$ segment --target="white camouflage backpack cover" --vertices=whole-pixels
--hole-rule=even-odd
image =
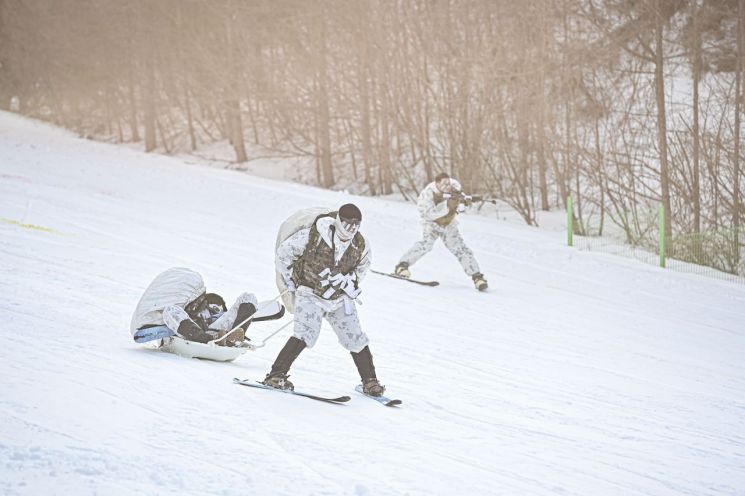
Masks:
[[[140,328],[163,325],[162,312],[167,305],[176,305],[184,308],[190,303],[206,292],[206,288],[201,275],[195,271],[185,268],[170,268],[156,277],[144,292],[133,314],[130,331],[133,336]]]
[[[294,234],[303,229],[311,227],[318,216],[328,214],[335,211],[335,209],[326,207],[308,207],[294,213],[281,224],[277,237],[275,245],[275,254],[280,244]],[[284,305],[289,312],[294,314],[294,303],[295,295],[292,293],[283,293],[288,289],[286,283],[275,266],[277,289],[283,294],[282,298]]]

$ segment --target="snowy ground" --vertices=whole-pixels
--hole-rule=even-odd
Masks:
[[[712,495],[745,493],[745,286],[647,267],[631,260],[567,249],[561,232],[546,232],[473,215],[462,218],[461,227],[493,289],[480,295],[442,245],[413,268],[417,277],[441,280],[440,288],[421,287],[372,274],[364,281],[361,314],[381,378],[391,395],[405,400],[401,409],[387,409],[353,392],[357,377],[352,360],[326,328],[316,348],[303,352],[291,374],[296,385],[324,393],[353,395],[350,404],[334,405],[232,385],[232,377],[261,379],[288,336],[288,331],[230,365],[183,358],[134,345],[128,331],[129,319],[142,291],[156,274],[171,266],[187,266],[202,273],[209,289],[230,298],[247,289],[262,299],[273,298],[273,244],[279,222],[299,207],[357,202],[364,213],[363,229],[373,243],[375,268],[387,270],[418,236],[416,210],[411,204],[356,197],[212,168],[78,139],[63,131],[7,113],[0,113],[0,450],[0,494],[268,494],[363,495],[497,494],[510,495]],[[252,325],[250,332],[258,340],[276,328],[276,321]]]

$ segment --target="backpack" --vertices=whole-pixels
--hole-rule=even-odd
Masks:
[[[310,207],[298,211],[293,214],[283,222],[280,226],[275,245],[275,253],[280,244],[299,231],[313,226],[316,220],[320,217],[333,214],[337,211],[331,208],[323,207]],[[283,293],[282,299],[285,307],[290,313],[294,313],[294,293]],[[287,285],[275,266],[276,276],[276,284],[281,294],[287,290]]]
[[[207,292],[201,274],[186,268],[170,268],[157,276],[144,292],[134,312],[131,322],[130,330],[133,336],[140,328],[163,325],[162,312],[167,305],[175,305],[185,308]]]

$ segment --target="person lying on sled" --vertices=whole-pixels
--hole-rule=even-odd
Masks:
[[[143,294],[133,316],[131,330],[136,341],[143,342],[140,338],[148,329],[165,325],[172,333],[189,341],[205,343],[221,338],[216,344],[223,346],[237,346],[247,339],[245,335],[251,320],[272,320],[280,318],[284,313],[284,307],[274,302],[266,308],[261,308],[260,315],[256,315],[258,304],[255,295],[245,292],[240,295],[229,309],[220,295],[207,292],[201,275],[191,269],[181,268],[171,268],[157,276]]]

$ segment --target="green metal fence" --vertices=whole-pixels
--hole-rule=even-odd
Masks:
[[[572,198],[568,197],[567,205],[567,244],[578,249],[607,253],[632,258],[640,261],[677,271],[698,274],[745,284],[745,229],[723,229],[698,233],[681,233],[666,238],[664,211],[662,207],[655,211],[635,211],[631,217],[629,213],[605,213],[603,217],[596,215],[586,216],[580,225],[575,221]]]

